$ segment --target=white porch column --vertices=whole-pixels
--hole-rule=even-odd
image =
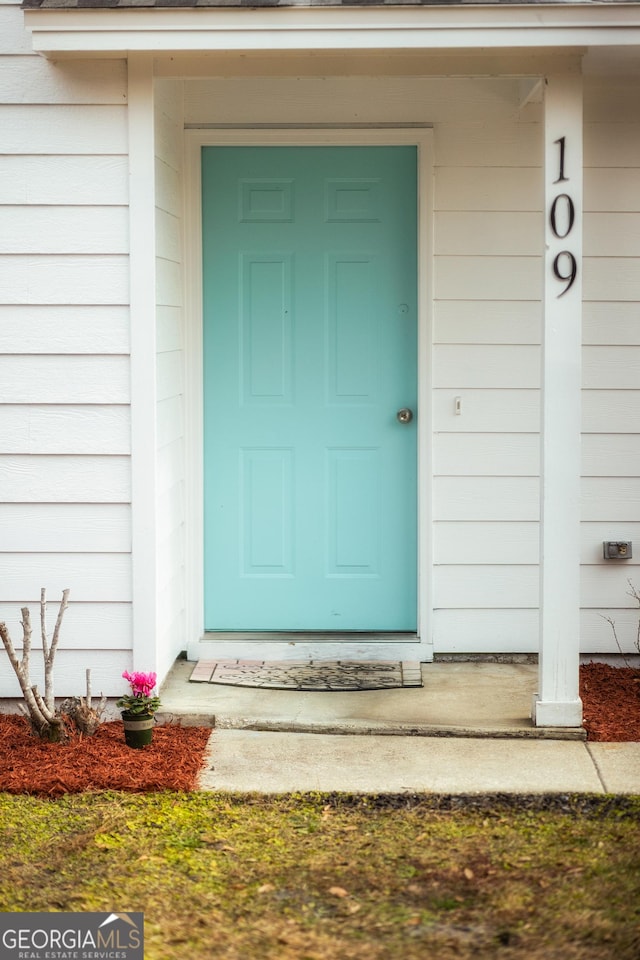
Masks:
[[[545,83],[544,158],[545,190],[545,245],[542,356],[540,598],[539,691],[534,697],[532,717],[537,726],[573,727],[582,723],[582,705],[579,695],[580,594],[580,494],[582,259],[582,191],[583,169],[582,124],[582,75],[567,74],[549,76]]]
[[[132,526],[133,669],[145,672],[157,671],[156,628],[157,611],[156,504],[156,321],[155,310],[156,292],[154,136],[153,59],[142,55],[131,55],[128,60],[129,207],[130,258],[130,325]]]

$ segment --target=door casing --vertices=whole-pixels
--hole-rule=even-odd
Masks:
[[[432,241],[432,129],[428,127],[403,127],[385,126],[353,129],[314,127],[259,129],[197,129],[185,131],[185,408],[186,531],[185,561],[188,658],[197,659],[207,656],[287,659],[305,656],[331,658],[408,659],[426,661],[433,659],[432,620],[432,456]],[[364,642],[355,635],[353,641],[287,642],[255,638],[223,640],[204,634],[203,508],[204,502],[203,468],[202,275],[201,147],[217,145],[252,146],[288,145],[319,146],[416,145],[418,169],[418,406],[417,429],[418,459],[418,587],[417,634],[415,638],[384,636]]]

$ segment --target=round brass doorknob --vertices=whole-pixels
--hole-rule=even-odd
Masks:
[[[397,419],[400,423],[405,424],[409,423],[413,418],[413,413],[411,409],[407,408],[403,408],[397,411]]]

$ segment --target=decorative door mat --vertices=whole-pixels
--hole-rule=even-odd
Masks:
[[[420,662],[394,661],[376,661],[372,662],[315,660],[292,661],[220,660],[216,661],[199,661],[191,674],[190,681],[235,686],[304,691],[349,691],[386,689],[423,686]]]

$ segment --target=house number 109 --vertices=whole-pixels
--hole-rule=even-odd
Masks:
[[[557,239],[566,239],[572,231],[575,221],[575,207],[571,196],[567,193],[560,193],[554,198],[549,215],[549,221],[552,232]],[[553,263],[553,275],[560,281],[567,284],[557,296],[561,297],[572,287],[577,275],[577,263],[574,254],[568,250],[563,250],[555,256]],[[569,182],[569,177],[565,176],[565,136],[555,141],[559,148],[559,174],[554,184]]]

